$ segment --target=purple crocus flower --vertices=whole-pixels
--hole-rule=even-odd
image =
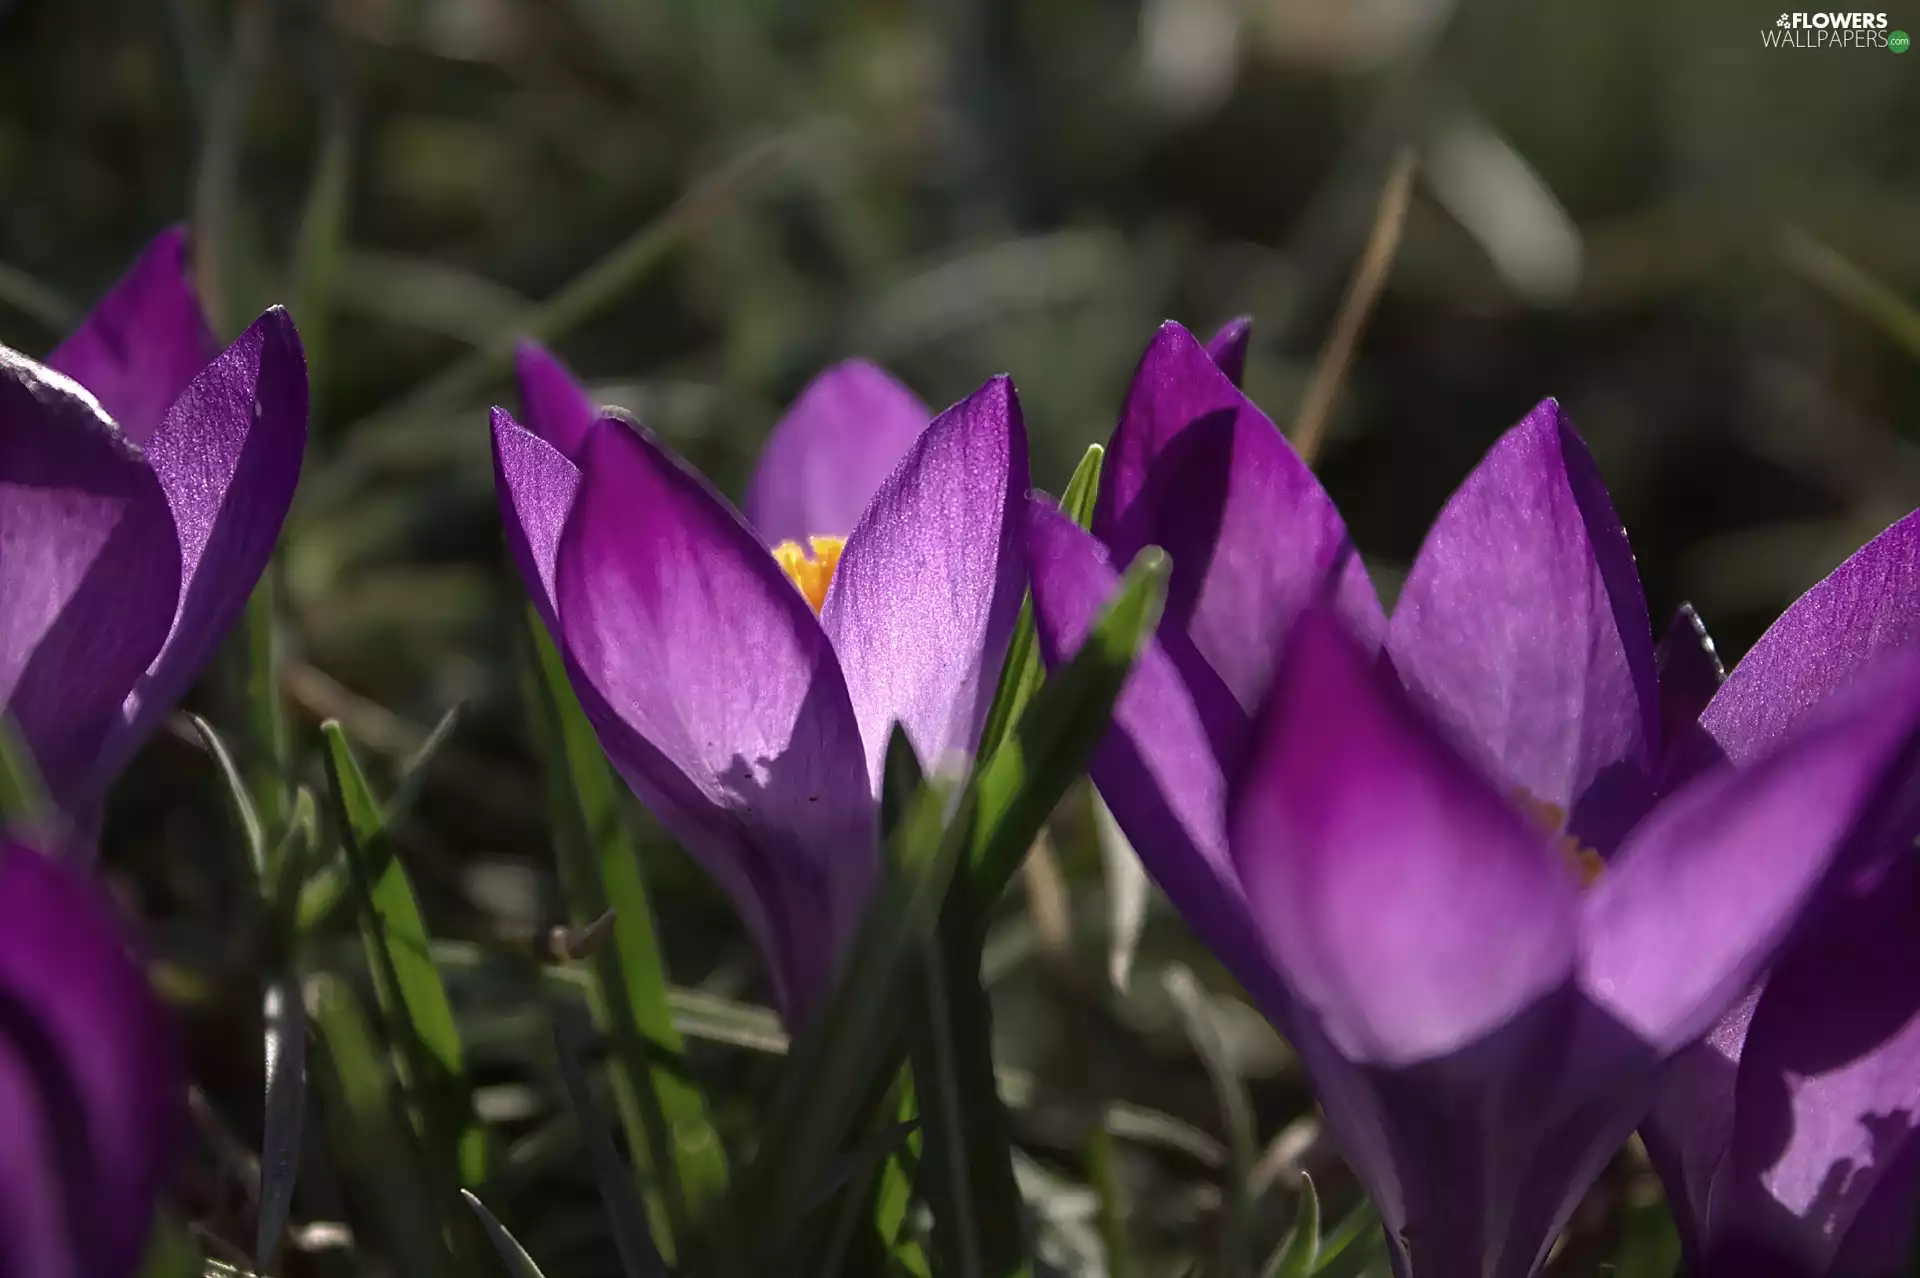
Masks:
[[[1910,794],[1897,794],[1847,849],[1839,898],[1783,955],[1778,967],[1698,1044],[1670,1065],[1642,1135],[1664,1180],[1693,1273],[1703,1278],[1805,1278],[1898,1273],[1908,1259],[1920,1189],[1920,1030],[1920,954],[1920,815]],[[1920,640],[1920,511],[1883,532],[1788,609],[1721,685],[1701,642],[1673,641],[1661,684],[1683,732],[1683,755],[1749,760],[1775,745],[1833,690]]]
[[[308,405],[304,358],[293,323],[279,307],[265,313],[223,353],[214,344],[187,278],[185,234],[177,229],[159,236],[72,336],[42,364],[0,347],[0,596],[9,602],[0,624],[0,705],[15,721],[57,802],[83,827],[92,820],[107,787],[207,663],[264,570],[290,504],[304,449]]]
[[[1920,656],[1889,667],[1864,692],[1835,698],[1756,759],[1696,769],[1655,806],[1661,767],[1656,653],[1629,547],[1587,450],[1550,401],[1505,435],[1446,505],[1415,562],[1389,623],[1331,501],[1274,428],[1186,331],[1167,325],[1143,357],[1114,436],[1091,536],[1040,502],[1028,511],[1037,633],[1049,663],[1072,653],[1126,560],[1142,545],[1161,544],[1175,564],[1163,626],[1131,677],[1091,772],[1109,806],[1174,904],[1296,1046],[1350,1160],[1380,1208],[1401,1278],[1522,1278],[1534,1272],[1580,1195],[1647,1109],[1660,1063],[1703,1034],[1748,986],[1826,879],[1835,854],[1920,735]]]
[[[178,1064],[172,1033],[139,965],[129,955],[108,901],[86,878],[12,838],[0,837],[0,1202],[5,1204],[6,1229],[0,1231],[0,1274],[10,1278],[118,1278],[136,1273],[164,1171],[181,1133]]]
[[[1026,582],[1018,521],[1029,478],[1025,429],[1011,382],[998,377],[932,421],[910,394],[868,364],[844,364],[820,376],[775,431],[749,493],[750,523],[652,435],[613,412],[596,413],[562,368],[534,347],[522,348],[519,371],[532,430],[493,410],[496,475],[509,544],[607,753],[637,795],[728,892],[762,949],[779,1005],[797,1021],[831,983],[840,945],[855,926],[876,869],[876,799],[889,731],[897,721],[930,767],[974,748]],[[811,556],[791,538],[809,537]]]

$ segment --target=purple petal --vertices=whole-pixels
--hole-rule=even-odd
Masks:
[[[146,458],[167,497],[178,533],[181,567],[179,607],[165,644],[125,702],[122,725],[107,742],[91,780],[104,788],[196,679],[242,611],[271,558],[296,488],[306,443],[308,398],[305,358],[296,328],[282,307],[269,310],[195,378],[175,402],[145,448]]]
[[[1710,1201],[1733,1141],[1736,1079],[1744,1041],[1762,989],[1755,987],[1720,1020],[1705,1038],[1679,1051],[1662,1069],[1654,1104],[1639,1128],[1650,1158],[1662,1182],[1688,1265],[1698,1270],[1703,1264]]]
[[[874,814],[859,731],[831,645],[811,611],[746,525],[704,482],[646,434],[605,416],[594,425],[582,454],[582,481],[557,554],[556,593],[563,644],[593,694],[582,698],[613,761],[657,814],[727,888],[760,939],[782,1004],[797,1014],[825,989],[876,869]]]
[[[0,706],[12,715],[54,795],[69,804],[106,731],[118,720],[121,704],[159,650],[173,617],[180,578],[179,548],[165,495],[148,466],[78,384],[0,347],[0,600]]]
[[[554,597],[555,560],[560,539],[580,481],[580,472],[566,456],[542,437],[521,427],[503,408],[494,407],[491,418],[496,489],[507,543],[527,590],[550,634],[558,635]]]
[[[1842,905],[1796,942],[1771,976],[1751,1022],[1740,1067],[1732,1171],[1714,1200],[1715,1232],[1767,1240],[1805,1263],[1809,1273],[1900,1273],[1908,1257],[1920,1170],[1920,988],[1910,977],[1920,970],[1920,855],[1908,855],[1874,891]],[[1892,1211],[1872,1211],[1875,1198],[1887,1199]],[[1848,1254],[1844,1268],[1833,1262],[1843,1248]]]
[[[1920,510],[1889,527],[1791,605],[1738,664],[1702,716],[1702,723],[1727,756],[1739,764],[1766,749],[1812,707],[1887,652],[1920,644]]]
[[[1395,1066],[1445,1056],[1491,1033],[1567,982],[1575,960],[1578,890],[1562,854],[1456,752],[1329,614],[1314,609],[1298,622],[1234,798],[1230,827],[1235,865],[1287,983],[1318,1014],[1334,1047],[1352,1060]]]
[[[1390,624],[1388,646],[1400,674],[1501,784],[1570,813],[1569,829],[1589,846],[1608,852],[1649,801],[1657,735],[1658,685],[1648,616],[1630,548],[1590,454],[1551,399],[1503,436],[1447,504],[1417,555]]]
[[[902,724],[919,757],[932,769],[947,755],[974,749],[1026,586],[1025,544],[1016,520],[1028,485],[1027,439],[1011,380],[999,376],[934,420],[879,490],[847,542],[822,609],[821,621],[834,643],[866,748],[865,758],[877,793],[892,723]]]
[[[0,1233],[0,1272],[44,1278],[123,1278],[136,1272],[163,1175],[183,1133],[178,1102],[181,1081],[172,1033],[139,965],[129,956],[109,904],[85,878],[16,841],[0,842],[0,1077],[0,1199],[6,1206],[7,1229]]]
[[[1822,708],[1773,752],[1743,770],[1725,766],[1703,776],[1662,803],[1634,832],[1587,899],[1582,981],[1596,1001],[1663,1053],[1676,1050],[1705,1033],[1748,988],[1828,874],[1839,851],[1897,774],[1902,753],[1920,744],[1920,654],[1886,668]]]
[[[1240,316],[1228,322],[1207,343],[1207,352],[1224,375],[1237,387],[1242,385],[1250,337],[1252,320],[1250,316]]]
[[[1203,717],[1166,650],[1155,641],[1140,654],[1117,703],[1112,728],[1092,759],[1090,775],[1147,869],[1191,927],[1279,1025],[1289,1023],[1289,1004],[1254,925],[1225,843],[1226,778]],[[1072,657],[1120,581],[1102,546],[1049,503],[1035,499],[1029,503],[1027,532],[1036,633],[1046,665],[1054,669]]]
[[[932,413],[911,391],[874,364],[855,359],[826,369],[805,388],[770,434],[747,492],[745,514],[770,546],[788,540],[804,543],[811,536],[848,536],[859,522],[871,499],[928,425]]]
[[[1165,615],[1185,635],[1248,714],[1260,704],[1279,644],[1300,608],[1329,595],[1356,633],[1371,640],[1385,629],[1373,589],[1331,500],[1270,421],[1239,392],[1184,329],[1164,325],[1137,372],[1112,446],[1093,527],[1122,563],[1151,543],[1166,549],[1175,565]]]
[[[597,412],[588,393],[556,357],[539,344],[525,338],[515,345],[515,370],[527,425],[533,432],[567,458],[577,462]]]
[[[1662,790],[1679,781],[1696,760],[1712,761],[1718,756],[1697,720],[1726,677],[1716,648],[1697,612],[1688,604],[1681,605],[1656,647],[1655,658],[1660,694]]]
[[[84,385],[132,442],[143,445],[158,427],[172,403],[219,349],[194,293],[189,268],[186,229],[177,226],[156,237],[75,331],[47,358],[46,365]]]

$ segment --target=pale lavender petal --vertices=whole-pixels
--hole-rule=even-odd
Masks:
[[[308,395],[305,359],[297,331],[284,309],[274,306],[191,381],[145,446],[145,456],[167,497],[178,533],[181,568],[179,606],[165,644],[124,704],[121,727],[113,733],[93,771],[93,785],[103,788],[196,680],[242,612],[270,560],[297,484],[307,437]]]
[[[1278,1025],[1289,1023],[1289,1000],[1277,980],[1249,912],[1225,842],[1226,779],[1213,737],[1228,736],[1236,750],[1246,725],[1210,728],[1164,647],[1154,641],[1139,656],[1117,703],[1111,730],[1093,757],[1089,773],[1148,871],[1189,924]],[[1121,580],[1102,546],[1048,502],[1033,499],[1028,506],[1028,546],[1036,635],[1046,664],[1054,669],[1073,656]],[[1238,718],[1238,709],[1228,704],[1224,712]]]
[[[1702,716],[1702,723],[1728,757],[1739,763],[1766,749],[1812,707],[1886,653],[1920,644],[1920,511],[1915,511],[1888,528],[1790,606],[1738,664]]]
[[[831,645],[808,606],[742,520],[699,478],[645,433],[605,416],[593,426],[582,454],[582,480],[557,555],[556,590],[562,644],[593,693],[582,704],[618,720],[596,722],[610,755],[644,799],[664,798],[657,815],[722,880],[761,939],[775,983],[788,1009],[797,1015],[825,989],[876,871],[875,818],[857,723]]]
[[[139,964],[129,955],[109,902],[84,877],[19,842],[0,841],[0,1196],[8,1226],[0,1234],[0,1272],[37,1278],[126,1278],[136,1272],[163,1175],[179,1149],[182,1084],[173,1034]]]
[[[1351,1060],[1395,1066],[1446,1056],[1488,1035],[1569,981],[1577,952],[1578,882],[1561,852],[1457,753],[1330,614],[1313,609],[1298,622],[1233,800],[1230,827],[1234,862],[1284,977],[1302,1003],[1315,1009],[1334,1047]]]
[[[170,405],[220,349],[206,321],[191,282],[186,229],[176,226],[155,239],[75,331],[47,358],[47,365],[84,385],[131,440],[142,445],[158,429]]]
[[[496,492],[508,547],[527,590],[550,634],[557,635],[554,598],[555,561],[562,533],[580,481],[579,471],[560,450],[535,433],[523,428],[503,409],[495,406],[491,416]]]
[[[1665,801],[1635,830],[1586,900],[1581,978],[1591,997],[1661,1052],[1675,1051],[1708,1031],[1747,990],[1832,870],[1837,854],[1888,787],[1900,783],[1907,753],[1920,744],[1920,654],[1889,665],[1818,710],[1774,751],[1745,768],[1723,767],[1702,776]]]
[[[588,392],[553,354],[537,343],[525,338],[515,345],[515,372],[528,428],[567,458],[576,462],[597,413]]]
[[[76,383],[0,347],[0,600],[0,707],[13,716],[56,798],[69,804],[106,731],[118,720],[121,704],[159,650],[174,613],[180,578],[180,551],[164,493],[141,457]]]
[[[1501,784],[1569,813],[1569,828],[1588,845],[1608,852],[1650,801],[1658,727],[1658,684],[1649,621],[1631,550],[1589,452],[1551,399],[1503,436],[1447,504],[1418,554],[1390,622],[1388,646],[1401,677]]]
[[[1248,316],[1240,316],[1228,322],[1207,342],[1207,352],[1225,376],[1237,387],[1242,384],[1251,332],[1252,319]]]
[[[1905,1269],[1914,1222],[1920,1150],[1920,986],[1910,977],[1920,970],[1920,855],[1908,855],[1871,891],[1841,905],[1794,945],[1770,977],[1749,1029],[1740,1069],[1732,1170],[1714,1200],[1713,1229],[1725,1235],[1765,1239],[1818,1273],[1891,1274]],[[1885,1198],[1888,1210],[1873,1211],[1874,1199]]]
[[[1263,696],[1279,645],[1300,608],[1329,598],[1357,634],[1373,641],[1385,628],[1377,599],[1334,504],[1270,421],[1241,394],[1186,331],[1169,323],[1143,358],[1116,432],[1096,510],[1094,530],[1124,563],[1149,543],[1167,550],[1175,567],[1167,601],[1167,620],[1184,633],[1246,713],[1254,711]]]
[[[1025,544],[1017,518],[1029,483],[1026,432],[1011,380],[999,376],[931,423],[875,496],[847,542],[822,609],[821,621],[834,644],[860,726],[869,772],[877,794],[891,725],[898,722],[928,768],[975,747],[1027,583]]]
[[[745,515],[769,545],[816,536],[849,536],[877,491],[927,427],[932,414],[912,392],[879,367],[860,359],[832,366],[812,380],[773,430],[763,450],[746,495]]]

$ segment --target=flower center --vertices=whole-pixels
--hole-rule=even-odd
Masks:
[[[1582,845],[1577,838],[1566,831],[1567,813],[1559,805],[1539,799],[1522,789],[1515,792],[1514,797],[1525,813],[1550,836],[1556,839],[1559,851],[1583,888],[1591,887],[1604,872],[1604,860],[1596,850]]]
[[[830,585],[846,542],[844,537],[814,536],[808,538],[811,555],[797,541],[787,540],[774,547],[771,552],[780,568],[789,577],[817,615],[821,612]]]

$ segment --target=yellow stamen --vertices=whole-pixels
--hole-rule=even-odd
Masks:
[[[793,582],[815,613],[820,613],[846,542],[844,537],[816,536],[808,538],[811,556],[796,541],[787,540],[774,547],[772,553],[779,566]]]
[[[1604,872],[1604,860],[1597,851],[1583,845],[1565,829],[1567,814],[1559,805],[1539,799],[1523,789],[1513,795],[1523,809],[1543,830],[1556,839],[1560,852],[1583,888],[1591,887]]]

